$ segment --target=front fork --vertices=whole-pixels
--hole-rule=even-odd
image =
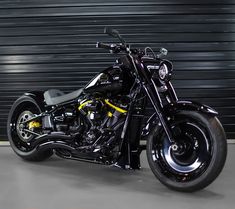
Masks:
[[[147,84],[143,84],[143,87],[145,91],[148,96],[153,107],[156,112],[157,115],[160,123],[163,127],[168,139],[172,146],[176,143],[175,142],[171,129],[169,122],[168,123],[169,120],[164,113],[162,101],[159,94],[158,89],[153,80],[151,80],[152,84],[153,85]],[[167,101],[171,104],[173,104],[177,102],[178,100],[177,96],[171,83],[169,82],[167,82],[165,86],[165,94]]]
[[[141,152],[145,149],[145,146],[140,146],[141,132],[141,126],[143,118],[143,111],[146,104],[145,103],[146,100],[142,97],[141,90],[141,86],[137,87],[136,90],[134,87],[139,84],[135,83],[133,86],[134,91],[131,95],[132,100],[129,106],[126,117],[121,135],[121,152],[122,154],[117,163],[118,166],[123,168],[130,169],[139,169],[140,167],[140,156]],[[137,98],[139,95],[142,99],[138,99],[139,103],[138,101],[137,103]]]

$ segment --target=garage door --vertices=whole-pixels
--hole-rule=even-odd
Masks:
[[[221,120],[227,133],[228,138],[233,138],[235,134],[235,52],[235,6],[232,0],[221,1],[197,0],[119,0],[113,1],[109,0],[20,0],[5,0],[0,2],[0,130],[0,140],[6,140],[6,125],[7,115],[14,100],[25,92],[31,90],[45,90],[51,88],[58,88],[66,92],[80,88],[98,72],[114,62],[114,55],[107,55],[106,51],[94,48],[96,41],[110,41],[111,39],[102,33],[104,26],[111,26],[118,29],[133,47],[142,47],[149,45],[155,50],[163,46],[169,50],[169,57],[174,63],[174,84],[180,98],[196,100],[210,105],[219,111]]]

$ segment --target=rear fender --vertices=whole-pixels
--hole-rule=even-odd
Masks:
[[[35,101],[43,112],[44,111],[47,109],[45,107],[46,105],[44,101],[44,92],[42,91],[31,91],[33,92],[28,92],[24,93],[24,96],[26,96],[30,97],[35,100]]]

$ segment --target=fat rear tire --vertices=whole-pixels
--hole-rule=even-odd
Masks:
[[[34,99],[28,96],[22,96],[16,100],[13,105],[9,113],[7,124],[7,131],[8,139],[12,148],[15,153],[23,159],[27,161],[42,161],[47,159],[54,153],[51,149],[40,151],[37,150],[36,147],[31,148],[27,150],[21,149],[18,144],[21,143],[23,147],[25,142],[21,141],[20,142],[20,137],[17,135],[16,126],[11,124],[16,124],[16,122],[18,118],[23,111],[31,111],[35,114],[37,114],[41,113],[41,109],[37,103]]]
[[[149,135],[147,142],[147,158],[151,169],[154,174],[159,181],[171,189],[176,190],[182,192],[194,192],[202,189],[206,187],[210,184],[215,180],[222,170],[224,166],[227,154],[227,143],[225,133],[223,128],[217,117],[209,115],[202,114],[197,112],[187,111],[183,111],[175,115],[173,123],[175,123],[183,118],[185,118],[190,121],[199,123],[205,128],[206,136],[210,139],[210,143],[211,157],[205,168],[194,178],[190,180],[186,181],[178,178],[174,178],[174,174],[181,176],[181,174],[176,171],[169,166],[166,161],[166,159],[164,163],[164,157],[157,157],[153,155],[155,147],[160,147],[162,142],[164,140],[164,136],[162,127],[156,126]],[[193,175],[190,171],[187,175]],[[160,153],[160,148],[159,149],[158,155],[162,155]]]

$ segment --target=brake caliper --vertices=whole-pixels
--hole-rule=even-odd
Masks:
[[[36,121],[31,121],[30,123],[29,121],[28,127],[29,125],[29,129],[36,128],[40,128],[41,127],[41,123]]]

